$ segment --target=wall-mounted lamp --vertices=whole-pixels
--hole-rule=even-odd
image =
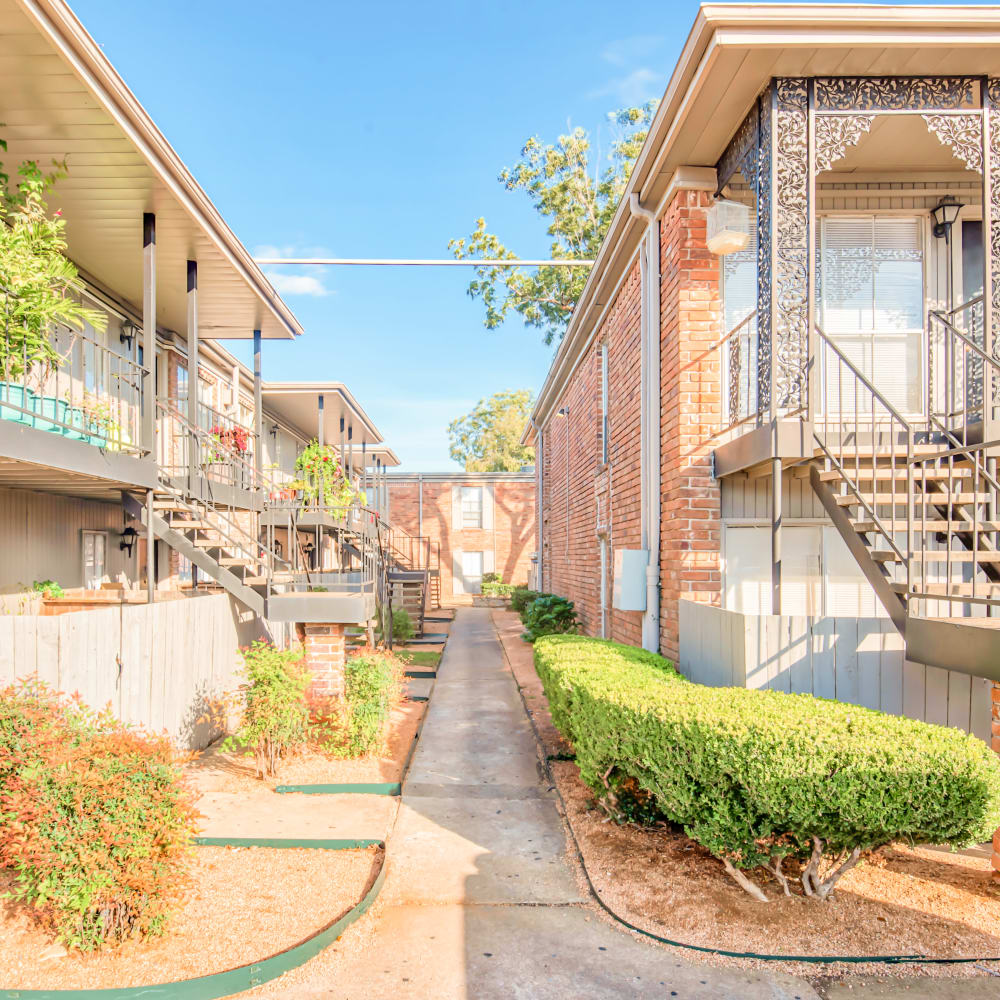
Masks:
[[[119,544],[120,550],[126,552],[127,556],[131,558],[135,542],[138,537],[138,533],[134,527],[128,526],[121,532]]]
[[[133,347],[133,341],[140,329],[139,327],[129,321],[122,322],[120,333],[120,343],[125,344],[127,343],[130,353]]]
[[[963,205],[950,194],[944,196],[931,211],[932,217],[934,221],[933,234],[935,238],[950,238],[951,229],[956,220]]]
[[[274,422],[269,429],[269,434],[272,440],[276,440],[278,432],[278,425]]]
[[[556,416],[563,418],[568,417],[569,412],[569,408],[564,406],[557,411]]]

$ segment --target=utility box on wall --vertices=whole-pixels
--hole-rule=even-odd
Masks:
[[[649,551],[642,549],[616,549],[614,555],[614,568],[612,605],[614,609],[624,611],[646,611],[646,571],[649,560]]]

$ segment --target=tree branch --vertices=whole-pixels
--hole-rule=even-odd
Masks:
[[[721,858],[726,870],[737,883],[743,889],[756,900],[762,902],[769,902],[768,898],[760,888],[753,882],[741,871],[735,868],[727,858]]]

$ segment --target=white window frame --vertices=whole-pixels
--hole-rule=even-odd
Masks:
[[[460,495],[461,509],[461,529],[481,529],[483,525],[483,519],[485,500],[483,486],[462,486]],[[470,505],[466,502],[467,495],[475,493],[478,498],[478,504]]]
[[[81,572],[84,589],[89,590],[99,590],[104,577],[109,577],[108,568],[108,537],[109,533],[105,530],[81,529]],[[88,567],[87,544],[90,538],[94,538],[95,564],[95,576],[88,576]],[[97,542],[98,537],[101,541],[102,553],[101,574],[96,574],[97,564],[96,560]]]

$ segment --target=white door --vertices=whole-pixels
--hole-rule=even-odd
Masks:
[[[463,551],[461,558],[461,565],[463,593],[468,594],[476,594],[481,593],[483,570],[483,552]]]

